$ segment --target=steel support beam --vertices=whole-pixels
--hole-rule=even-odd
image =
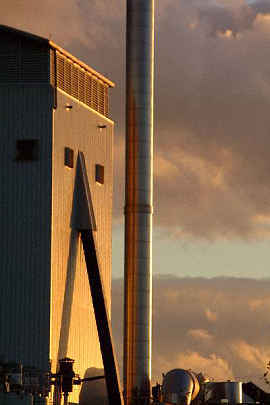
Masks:
[[[81,230],[81,238],[83,246],[87,270],[95,315],[101,350],[105,374],[109,403],[111,405],[123,405],[123,401],[115,355],[113,345],[111,328],[107,310],[106,303],[99,266],[95,244],[94,236],[92,230]]]

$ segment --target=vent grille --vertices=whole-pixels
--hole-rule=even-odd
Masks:
[[[48,47],[45,47],[32,41],[25,41],[21,41],[21,81],[26,83],[35,82],[49,82],[49,74],[48,70],[49,68],[49,64]]]
[[[97,80],[94,80],[93,78],[92,85],[92,98],[91,107],[96,110],[98,111],[98,84]]]
[[[56,78],[55,59],[55,51],[52,49],[50,49],[50,78],[50,82],[53,87],[55,87],[56,82]]]
[[[74,98],[79,99],[78,89],[79,85],[78,81],[79,73],[79,68],[78,70],[77,66],[73,65],[72,67],[71,82],[71,94]]]
[[[56,80],[55,82],[56,86],[63,90],[64,90],[64,70],[65,62],[64,58],[57,55],[56,56]]]
[[[98,91],[99,89],[98,94],[98,101],[99,109],[102,114],[104,114],[104,110],[105,102],[104,103],[105,95],[104,86],[100,83],[99,82]]]
[[[68,94],[72,95],[71,90],[71,73],[72,67],[71,63],[67,60],[65,60],[64,63],[64,91]]]
[[[86,87],[85,102],[87,105],[91,107],[92,106],[91,104],[92,88],[92,80],[91,76],[86,74],[85,76],[86,80]]]
[[[99,77],[95,76],[95,72],[90,72],[85,68],[74,61],[70,57],[65,55],[53,47],[50,47],[48,42],[38,41],[19,36],[15,34],[1,32],[0,49],[0,84],[17,83],[45,83],[50,84],[54,89],[59,88],[76,99],[95,110],[108,118],[108,84]]]
[[[0,56],[1,61],[0,78],[0,82],[5,83],[14,83],[19,81],[19,66],[18,59],[19,61],[18,55],[10,53],[2,53],[1,51]]]
[[[14,35],[12,35],[1,33],[0,50],[0,83],[48,83],[49,79],[49,50],[47,45],[40,44],[30,40],[20,38]]]
[[[85,72],[80,69],[78,73],[78,98],[82,103],[86,103],[85,99],[86,89],[86,77]]]
[[[57,87],[78,100],[107,117],[108,117],[108,85],[89,73],[71,60],[57,51],[56,54],[56,70],[55,67],[55,62],[53,54],[51,52],[51,84],[55,83]],[[56,79],[55,76],[55,69],[56,71]]]

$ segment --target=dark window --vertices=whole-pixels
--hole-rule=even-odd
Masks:
[[[39,154],[39,140],[35,139],[25,139],[23,140],[17,140],[16,143],[16,161],[33,161],[38,160]]]
[[[71,148],[65,147],[65,153],[64,160],[65,166],[72,168],[74,167],[74,152]]]
[[[96,182],[101,183],[99,184],[104,184],[104,166],[97,164],[96,163],[95,170],[95,178]]]

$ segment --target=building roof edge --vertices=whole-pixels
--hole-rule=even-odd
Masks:
[[[49,41],[49,45],[54,49],[69,59],[74,63],[78,65],[82,68],[89,72],[91,74],[99,79],[105,83],[110,87],[115,87],[115,83],[111,81],[107,78],[80,60],[78,59],[67,51],[52,41]]]
[[[13,33],[13,34],[26,37],[26,38],[34,40],[40,42],[48,44],[49,42],[49,40],[43,37],[24,31],[21,30],[16,28],[5,25],[0,24],[0,33],[1,31],[8,32]]]
[[[89,66],[62,48],[52,41],[43,37],[24,31],[5,25],[0,24],[0,31],[8,32],[12,33],[16,35],[22,36],[35,41],[46,44],[57,51],[62,54],[69,59],[74,63],[79,65],[79,66],[87,71],[91,74],[96,77],[102,81],[110,87],[115,87],[115,84],[107,78],[93,69]]]

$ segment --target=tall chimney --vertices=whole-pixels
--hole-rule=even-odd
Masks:
[[[127,0],[126,69],[126,179],[125,202],[125,302],[124,347],[124,396],[126,405],[137,404],[144,405],[149,403],[151,387],[152,295],[152,240],[153,164],[153,81],[154,59],[154,0]]]

